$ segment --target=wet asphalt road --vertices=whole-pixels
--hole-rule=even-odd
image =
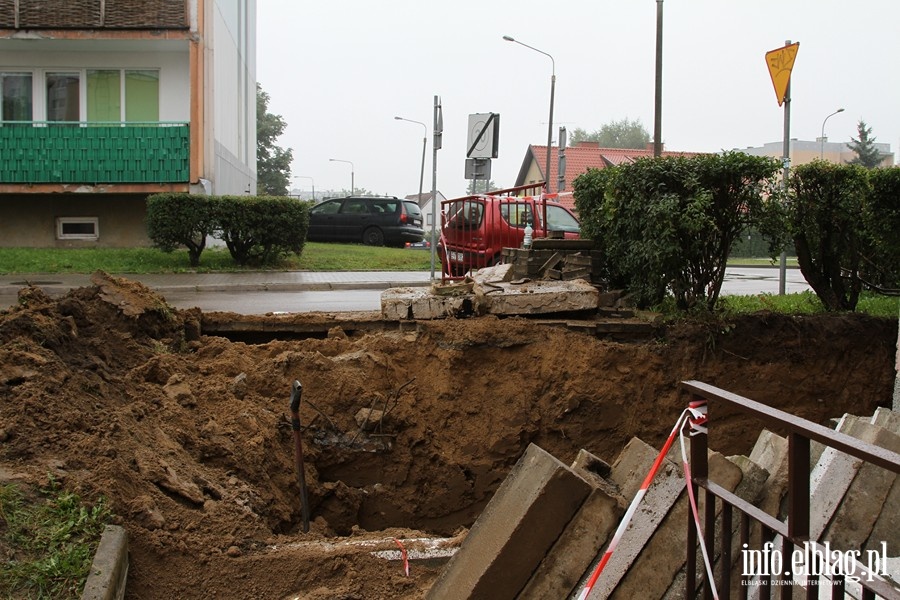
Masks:
[[[381,309],[380,300],[383,289],[350,289],[346,288],[331,290],[235,290],[198,291],[186,288],[177,290],[169,290],[163,294],[170,305],[183,309],[197,307],[204,311],[226,311],[241,314],[262,314],[284,312],[325,312],[376,311]],[[723,286],[722,295],[733,295],[777,294],[779,286],[779,268],[728,268]],[[794,293],[810,289],[798,269],[787,269],[786,288],[787,293]],[[0,308],[6,308],[16,303],[16,289],[9,287],[0,289]]]

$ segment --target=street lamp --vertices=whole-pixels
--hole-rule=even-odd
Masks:
[[[354,169],[354,165],[353,165],[352,161],[339,159],[330,158],[329,161],[332,162],[340,162],[350,164],[351,168],[351,195],[355,195]]]
[[[420,175],[419,192],[417,201],[421,206],[422,197],[424,173],[427,138],[427,127],[425,123],[405,118],[395,115],[394,120],[405,121],[422,125],[425,131],[425,137],[423,137],[423,144],[421,166]]]
[[[315,190],[315,186],[314,179],[310,176],[294,176],[294,179],[302,178],[305,179],[309,179],[312,183],[312,199],[314,203],[316,201]]]
[[[821,138],[821,144],[820,159],[824,159],[824,154],[825,132],[825,125],[827,121],[830,117],[835,115],[846,110],[843,108],[839,108],[834,112],[830,114],[823,120]]]
[[[545,191],[550,194],[550,166],[551,162],[550,158],[552,141],[553,125],[554,96],[555,92],[555,61],[552,56],[548,53],[521,42],[508,35],[504,35],[503,39],[507,41],[516,43],[546,56],[550,58],[552,66],[551,86],[547,144],[547,153],[545,170]]]

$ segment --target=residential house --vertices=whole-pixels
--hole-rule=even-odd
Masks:
[[[599,169],[632,162],[640,158],[652,158],[654,154],[652,143],[643,149],[602,148],[599,143],[582,141],[575,145],[564,149],[565,167],[560,169],[560,153],[558,147],[551,147],[549,182],[551,190],[555,192],[571,192],[574,187],[574,180],[590,168]],[[544,172],[546,168],[547,146],[529,145],[515,182],[515,187],[535,183],[546,180]],[[561,193],[557,200],[574,211],[574,197],[570,194]],[[693,156],[697,153],[664,151],[661,156]],[[564,176],[560,181],[559,173],[561,169]]]
[[[439,191],[436,192],[437,206],[435,206],[434,195],[430,192],[423,192],[421,195],[417,194],[408,195],[404,198],[407,200],[417,201],[424,217],[423,224],[425,230],[426,240],[430,238],[433,222],[434,224],[434,215],[438,214],[440,210],[440,203],[447,198]],[[440,222],[438,221],[435,227],[440,228]]]
[[[0,0],[0,247],[122,247],[146,245],[146,197],[157,192],[187,192],[197,194],[246,194],[256,190],[256,0]]]

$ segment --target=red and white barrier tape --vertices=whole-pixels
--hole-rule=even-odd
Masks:
[[[405,575],[409,578],[409,567],[408,556],[407,551],[401,542],[397,538],[393,538],[393,540],[400,549],[401,551],[401,558]]]
[[[579,596],[577,600],[586,600],[610,559],[658,471],[675,440],[676,435],[680,435],[686,422],[690,424],[691,431],[690,435],[706,431],[706,405],[704,401],[690,403],[687,409],[682,412],[638,491],[630,504],[607,549]],[[695,515],[695,522],[698,528],[708,573],[711,569],[702,539],[702,532],[699,528],[699,523],[690,484],[688,485],[692,508]],[[687,470],[684,477],[690,482]],[[684,458],[684,447],[682,441],[682,453]],[[713,595],[717,593],[713,585]]]

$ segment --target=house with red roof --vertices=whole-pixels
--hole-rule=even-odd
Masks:
[[[563,149],[562,156],[564,157],[563,178],[559,178],[560,168],[560,148],[551,146],[549,181],[551,192],[572,192],[574,180],[590,168],[600,169],[634,162],[640,158],[653,158],[653,143],[642,149],[603,148],[596,142],[582,141],[576,145]],[[544,181],[547,155],[547,146],[529,145],[514,186],[519,186]],[[559,201],[574,211],[574,198],[569,194],[562,193],[559,197]],[[699,153],[667,151],[663,150],[662,156],[693,156]]]

